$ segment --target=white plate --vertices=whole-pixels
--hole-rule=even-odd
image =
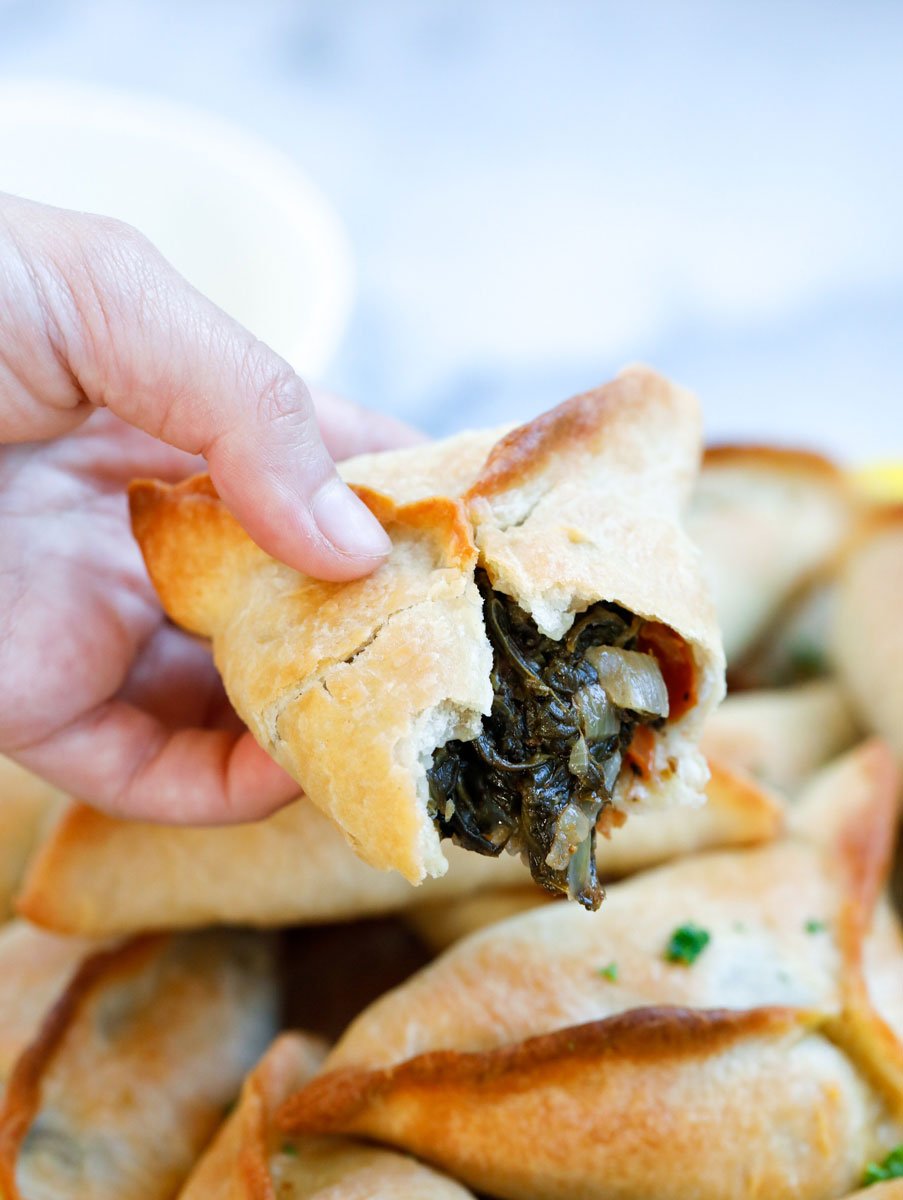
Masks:
[[[109,89],[28,81],[0,85],[0,190],[61,206],[119,217],[143,231],[190,281],[280,353],[307,378],[318,378],[334,354],[347,322],[353,294],[352,259],[346,234],[330,205],[291,160],[256,139],[215,118],[183,106]]]

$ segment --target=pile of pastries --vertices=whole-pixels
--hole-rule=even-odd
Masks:
[[[654,396],[631,444],[606,424],[592,471],[603,476],[592,503],[624,511],[610,537],[632,536],[615,590],[593,594],[682,633],[697,665],[693,707],[648,722],[669,767],[648,778],[637,763],[593,834],[594,872],[606,892],[598,911],[538,887],[518,853],[486,855],[421,834],[379,841],[365,818],[387,804],[392,764],[380,751],[416,686],[383,715],[375,695],[352,689],[363,714],[379,716],[368,763],[373,803],[358,803],[355,781],[328,763],[299,799],[269,819],[244,827],[192,829],[116,821],[0,760],[0,1191],[1,1200],[274,1200],[481,1196],[512,1200],[819,1200],[903,1197],[903,943],[895,869],[903,755],[903,505],[870,493],[839,466],[814,453],[773,447],[709,447],[696,474],[694,434],[683,437]],[[405,571],[389,580],[392,605],[413,577],[423,526],[411,511],[443,470],[445,493],[473,497],[479,563],[490,563],[494,585],[518,574],[508,530],[523,538],[543,499],[501,522],[485,497],[509,469],[497,446],[518,447],[519,432],[459,438],[419,453],[387,518]],[[167,590],[167,548],[152,487],[141,489],[136,528],[165,607],[191,629],[204,617],[228,687],[230,658],[247,663],[248,629],[230,650],[234,620],[191,591]],[[430,529],[429,595],[453,606],[459,634],[481,604],[449,508]],[[475,656],[452,724],[431,725],[430,753],[447,738],[473,738],[481,684]],[[678,508],[719,619],[729,693],[719,705],[720,647],[695,589],[696,557],[670,529]],[[309,709],[307,741],[283,748],[287,768],[316,754],[329,715]],[[417,637],[420,609],[397,629],[383,616],[361,644]],[[586,515],[570,500],[566,542],[584,564]],[[259,709],[251,683],[239,678],[231,697],[252,728]],[[686,797],[704,756],[709,774],[702,806]],[[218,516],[205,544],[238,555]],[[378,489],[381,467],[370,458],[360,466],[360,485]],[[417,804],[408,769],[392,796]],[[216,503],[206,483],[175,499]],[[461,653],[436,676],[446,689],[466,656]],[[282,596],[285,581],[262,563],[259,575]],[[542,456],[537,421],[520,447]],[[669,569],[635,584],[657,553]],[[594,435],[581,418],[575,441],[583,453]],[[552,545],[554,519],[547,514],[537,544]],[[307,613],[323,612],[324,595],[306,592]],[[422,645],[442,649],[426,623]],[[604,481],[622,468],[616,497]]]

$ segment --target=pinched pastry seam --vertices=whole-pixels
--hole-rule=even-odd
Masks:
[[[383,616],[352,650],[340,656],[322,656],[300,685],[288,685],[264,712],[264,724],[270,744],[276,749],[285,741],[279,730],[279,723],[286,709],[312,689],[321,688],[331,697],[327,676],[337,667],[351,665],[397,618],[428,607],[438,598],[449,601],[462,600],[469,586],[475,586],[472,577],[478,558],[471,525],[460,502],[437,497],[397,506],[391,498],[371,488],[351,484],[352,489],[385,526],[396,524],[431,535],[435,553],[430,569],[432,574],[444,576],[440,598],[433,592],[425,599],[412,601],[393,609]],[[449,541],[439,541],[440,530],[437,513],[444,518]],[[454,568],[464,571],[470,566],[469,574],[454,573]],[[459,586],[451,586],[453,577]]]
[[[348,1067],[325,1072],[284,1103],[276,1117],[281,1127],[292,1132],[330,1133],[349,1130],[349,1122],[375,1102],[409,1086],[419,1089],[450,1082],[466,1082],[484,1089],[502,1081],[508,1091],[531,1087],[531,1071],[541,1066],[596,1057],[703,1056],[749,1036],[794,1030],[819,1034],[837,1048],[883,1100],[894,1119],[903,1120],[903,1043],[872,1004],[863,968],[863,944],[890,869],[897,822],[896,781],[889,753],[877,738],[863,747],[874,781],[866,812],[851,811],[831,845],[825,846],[826,870],[839,873],[843,895],[838,921],[838,941],[841,957],[840,1012],[765,1005],[747,1010],[646,1006],[479,1052],[430,1050],[385,1068]]]

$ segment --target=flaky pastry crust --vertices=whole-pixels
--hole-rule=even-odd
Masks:
[[[605,908],[597,915],[553,903],[490,927],[465,940],[358,1017],[333,1051],[322,1074],[283,1106],[280,1119],[286,1130],[361,1134],[420,1154],[480,1190],[512,1200],[552,1200],[577,1195],[607,1200],[686,1200],[843,1196],[856,1188],[868,1160],[881,1159],[903,1134],[903,949],[899,926],[882,893],[895,839],[899,779],[886,745],[871,741],[826,771],[809,804],[819,809],[821,837],[792,838],[761,849],[715,853],[686,859],[612,887]],[[674,928],[687,920],[704,924],[710,940],[691,964],[667,961],[665,951]]]
[[[721,445],[707,448],[698,482],[687,515],[687,528],[700,548],[717,609],[729,668],[741,667],[745,656],[753,650],[789,599],[836,554],[853,524],[856,506],[847,478],[839,466],[819,455],[803,450],[757,445]]]
[[[903,591],[903,506],[890,506],[874,511],[861,524],[843,556],[838,574],[837,596],[832,633],[831,651],[841,679],[864,726],[886,737],[903,763],[903,622],[899,613]]]
[[[450,845],[447,851],[451,869],[444,877],[427,881],[422,891],[414,891],[397,873],[375,870],[355,856],[334,824],[304,797],[266,819],[243,826],[190,828],[122,821],[73,802],[33,861],[18,899],[17,910],[35,924],[57,932],[98,936],[129,934],[153,928],[190,928],[219,922],[270,926],[350,919],[402,910],[418,903],[457,903],[461,897],[503,886],[528,885],[538,898],[546,894],[533,886],[525,866],[511,854],[494,861]],[[608,880],[702,848],[759,843],[776,837],[783,825],[783,807],[777,799],[714,763],[703,807],[637,815],[618,830],[597,839],[596,854],[600,876]]]
[[[414,1200],[464,1200],[472,1195],[465,1188],[406,1156],[344,1138],[289,1138],[275,1125],[275,1113],[285,1098],[315,1075],[326,1050],[317,1040],[301,1034],[281,1034],[243,1084],[240,1101],[180,1193],[178,1200],[364,1200],[368,1197],[410,1197]]]
[[[49,831],[56,813],[62,810],[66,799],[54,788],[8,759],[0,755],[0,921],[7,919],[12,909],[12,902],[28,863],[38,844]]]
[[[699,416],[694,398],[645,368],[636,368],[508,433],[470,434],[435,445],[365,457],[343,464],[342,472],[384,524],[394,545],[389,560],[368,578],[343,584],[317,582],[275,562],[257,548],[219,501],[206,476],[175,486],[139,481],[130,489],[133,527],[165,609],[181,625],[212,640],[214,656],[234,705],[262,745],[296,778],[310,798],[337,823],[359,855],[374,866],[395,869],[412,882],[443,873],[447,866],[430,812],[426,773],[435,750],[453,739],[473,739],[490,710],[492,654],[473,572],[481,565],[493,586],[529,613],[542,633],[558,640],[587,606],[605,600],[669,629],[690,656],[692,680],[686,698],[656,737],[651,771],[642,779],[623,769],[614,798],[624,808],[699,800],[706,770],[695,744],[704,716],[723,695],[723,658],[696,551],[681,528],[680,512],[692,486],[699,457]]]
[[[149,935],[121,944],[90,949],[78,939],[60,939],[18,924],[13,937],[0,943],[0,958],[10,992],[18,986],[18,1008],[28,1015],[11,1023],[19,1028],[7,1062],[0,1114],[0,1194],[7,1200],[76,1195],[101,1200],[168,1200],[180,1185],[237,1092],[242,1078],[273,1035],[276,1015],[274,965],[266,938],[228,931],[181,936]]]

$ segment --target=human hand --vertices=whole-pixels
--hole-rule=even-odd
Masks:
[[[206,646],[166,623],[128,524],[125,486],[138,474],[174,480],[203,468],[202,453],[222,499],[264,550],[308,574],[337,581],[364,575],[380,563],[390,547],[385,532],[337,475],[331,458],[417,439],[404,425],[332,399],[313,408],[307,388],[286,363],[189,286],[138,233],[118,223],[0,197],[0,750],[64,789],[117,815],[143,819],[199,823],[261,818],[299,790],[243,729],[226,701]]]

